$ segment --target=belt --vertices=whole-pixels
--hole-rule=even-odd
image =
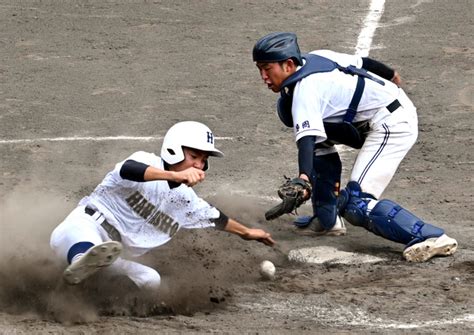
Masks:
[[[102,227],[107,233],[110,238],[114,241],[121,242],[121,236],[118,230],[113,226],[107,222],[104,217],[103,223],[99,223]],[[99,215],[96,219],[95,217],[96,221],[100,216],[104,216],[102,214],[95,210],[89,207],[85,207],[85,213],[91,216],[94,216],[97,212]]]
[[[387,106],[386,105],[386,109],[390,111],[390,113],[392,113],[400,107],[401,107],[401,105],[398,99],[395,100]]]

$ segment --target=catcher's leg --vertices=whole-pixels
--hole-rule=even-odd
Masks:
[[[336,224],[337,208],[337,197],[339,194],[340,183],[342,170],[342,164],[338,153],[335,152],[327,155],[314,156],[313,165],[313,175],[311,176],[313,187],[312,197],[313,211],[321,226],[326,230],[330,230]]]
[[[335,149],[328,154],[314,156],[313,163],[314,168],[311,176],[311,180],[313,188],[312,197],[313,213],[313,217],[300,217],[295,222],[296,227],[309,228],[309,233],[315,233],[318,235],[344,235],[346,231],[343,220],[337,216],[337,198],[339,191],[342,170],[342,166],[339,155]]]
[[[359,184],[353,181],[348,183],[346,189],[341,191],[338,208],[341,214],[348,221],[352,224],[363,227],[375,234],[395,242],[402,243],[406,245],[403,255],[409,261],[420,262],[425,261],[436,255],[441,255],[445,256],[453,254],[456,250],[457,246],[457,241],[444,234],[444,230],[435,226],[424,222],[413,214],[396,203],[385,199],[378,201],[369,194],[362,192]]]
[[[399,99],[402,106],[392,113],[389,113],[385,108],[381,108],[374,117],[374,121],[362,147],[357,156],[351,173],[350,180],[357,181],[365,192],[368,192],[377,198],[380,198],[385,189],[392,179],[400,163],[411,148],[415,142],[418,134],[416,109],[401,89]]]

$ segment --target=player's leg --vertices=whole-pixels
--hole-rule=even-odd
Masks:
[[[102,268],[109,266],[116,261],[122,250],[122,246],[121,243],[114,241],[107,241],[95,245],[91,245],[86,251],[82,251],[72,258],[70,265],[64,270],[63,277],[66,282],[70,284],[78,284]]]
[[[346,220],[355,225],[364,227],[369,231],[375,234],[395,242],[401,243],[406,245],[403,255],[408,261],[419,262],[423,262],[437,255],[442,256],[452,255],[457,250],[457,241],[447,236],[442,229],[424,222],[413,214],[396,203],[385,199],[378,201],[369,194],[362,192],[360,185],[353,181],[348,183],[347,187],[341,191],[338,205],[340,213]]]
[[[60,259],[69,264],[63,273],[63,277],[66,282],[70,284],[77,284],[102,268],[108,266],[114,262],[120,254],[123,246],[118,242],[110,241],[106,233],[101,229],[99,224],[89,215],[85,213],[83,206],[79,206],[69,214],[67,218],[54,230],[51,236],[50,244],[53,250]]]
[[[401,162],[415,142],[418,134],[418,124],[417,120],[416,109],[408,98],[406,98],[405,94],[401,91],[400,101],[403,105],[391,114],[386,108],[382,108],[375,116],[371,124],[371,129],[357,157],[352,170],[350,180],[358,182],[361,186],[363,191],[372,194],[374,197],[379,198],[391,180]]]
[[[113,273],[128,276],[135,284],[135,285],[141,289],[146,289],[155,290],[159,288],[161,284],[161,277],[159,273],[154,269],[139,263],[132,261],[119,258],[110,267],[110,269]]]
[[[343,220],[338,216],[337,209],[337,200],[341,179],[342,167],[339,155],[335,147],[324,149],[319,147],[313,161],[313,169],[311,177],[311,181],[313,188],[312,196],[313,216],[309,217],[300,217],[295,222],[295,226],[305,229],[298,230],[300,234],[309,235],[328,235],[337,236],[346,234],[346,229]]]

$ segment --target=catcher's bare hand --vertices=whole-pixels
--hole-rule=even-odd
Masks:
[[[311,196],[311,188],[305,188],[303,191],[303,201],[307,201]],[[300,174],[299,178],[305,181],[310,185],[310,183],[309,179],[306,174]]]

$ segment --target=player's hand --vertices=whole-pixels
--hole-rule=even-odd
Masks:
[[[271,234],[261,229],[249,228],[245,235],[242,235],[242,238],[246,240],[255,240],[269,246],[274,246],[275,242],[270,235]]]
[[[192,167],[189,168],[182,171],[176,172],[176,176],[174,181],[178,182],[179,183],[183,183],[191,187],[204,180],[205,178],[205,173],[203,170]]]
[[[394,71],[394,75],[392,79],[390,80],[398,86],[400,87],[402,82],[400,74],[396,71]]]
[[[308,200],[311,196],[311,192],[306,189],[305,188],[303,195],[304,193],[304,200]],[[300,178],[310,183],[309,178],[306,174],[303,173],[299,175],[299,179]]]

